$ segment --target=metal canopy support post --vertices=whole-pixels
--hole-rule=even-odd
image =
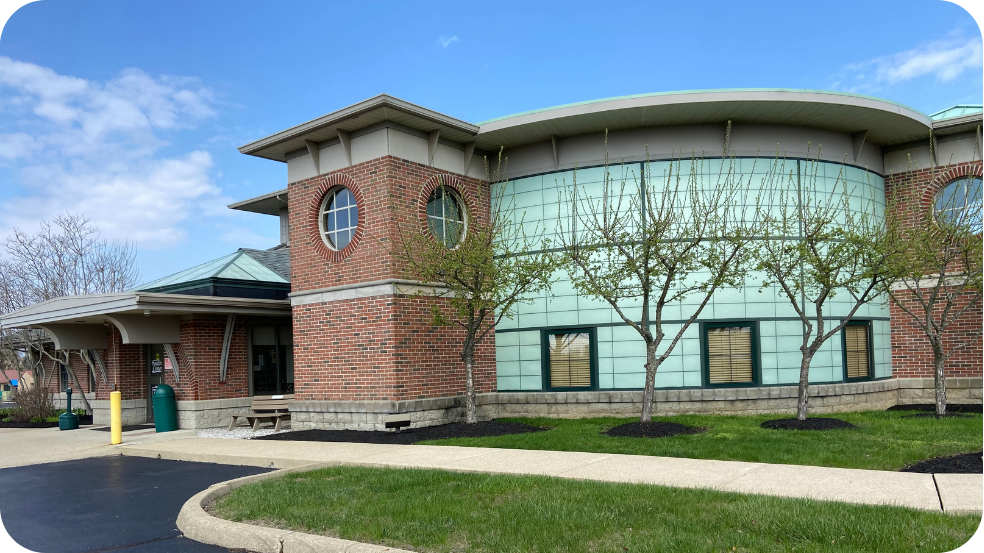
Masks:
[[[99,370],[102,377],[104,383],[109,384],[108,375],[104,360],[98,350],[88,350],[88,354],[90,358],[94,363]]]
[[[235,314],[229,314],[227,317],[226,327],[224,337],[220,362],[220,376],[219,380],[223,382],[226,380],[228,359],[235,320]]]
[[[179,371],[177,359],[173,349],[172,344],[166,343],[162,345],[167,356],[170,361],[175,380],[175,382],[180,382]]]

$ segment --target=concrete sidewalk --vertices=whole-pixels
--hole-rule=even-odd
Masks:
[[[984,475],[937,475],[880,471],[630,455],[437,446],[210,439],[199,438],[120,446],[121,454],[167,459],[281,468],[290,468],[308,464],[337,462],[365,466],[426,468],[489,473],[538,475],[577,479],[694,488],[873,505],[894,505],[930,511],[943,511],[956,514],[981,513],[984,502]]]
[[[83,426],[76,430],[61,431],[57,428],[27,429],[0,428],[0,469],[5,468],[105,456],[120,455],[118,448],[110,444],[111,437],[110,432],[91,430],[98,426]],[[142,429],[123,433],[124,444],[133,444],[164,441],[186,438],[193,438],[197,435],[191,429],[157,434],[153,429]]]

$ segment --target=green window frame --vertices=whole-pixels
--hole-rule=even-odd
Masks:
[[[872,380],[874,376],[874,363],[873,330],[871,321],[866,320],[851,320],[841,331],[841,343],[844,381],[848,382]],[[857,364],[861,359],[867,363],[867,374],[859,376]],[[863,344],[867,349],[866,353],[858,347],[862,344],[857,339],[857,332],[865,332]],[[865,354],[859,357],[858,353]],[[851,376],[852,372],[856,376]]]
[[[761,381],[761,359],[758,321],[714,321],[701,323],[700,328],[702,379],[702,385],[706,388],[731,387],[751,387],[758,386]],[[719,356],[710,351],[708,335],[718,329],[723,328],[748,329],[749,345],[749,353],[751,365],[751,381],[743,381],[712,382],[711,371],[711,355]],[[735,358],[745,354],[736,353]]]
[[[546,329],[541,331],[541,370],[543,381],[543,391],[593,391],[598,389],[598,362],[597,333],[595,327],[578,327],[576,328],[568,328]],[[556,342],[557,336],[566,335],[577,335],[580,334],[586,335],[588,350],[588,366],[589,374],[587,386],[554,386],[551,371],[551,337]],[[574,379],[573,375],[568,379]]]

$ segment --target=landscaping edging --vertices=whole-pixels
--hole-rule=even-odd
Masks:
[[[205,506],[244,485],[283,476],[292,472],[308,471],[340,464],[340,462],[309,464],[231,480],[215,484],[192,497],[181,508],[176,523],[179,530],[188,538],[199,542],[235,550],[244,550],[257,553],[412,553],[406,550],[287,530],[258,526],[230,521],[213,516],[205,510]]]

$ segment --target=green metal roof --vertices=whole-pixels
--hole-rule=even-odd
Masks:
[[[223,279],[269,283],[276,283],[289,284],[290,281],[280,274],[264,265],[249,255],[242,249],[228,255],[142,285],[134,289],[143,291],[209,279]]]
[[[491,119],[478,123],[480,126],[497,121],[525,115],[543,112],[570,107],[611,101],[671,95],[690,94],[741,92],[803,92],[869,99],[896,105],[926,116],[927,115],[904,104],[872,96],[858,94],[824,90],[781,88],[723,88],[719,89],[704,89],[660,92],[612,97],[571,103],[532,110],[508,115]],[[979,111],[981,106],[977,106]]]
[[[938,121],[958,117],[984,112],[984,105],[976,104],[960,104],[945,109],[930,115],[931,120]]]

